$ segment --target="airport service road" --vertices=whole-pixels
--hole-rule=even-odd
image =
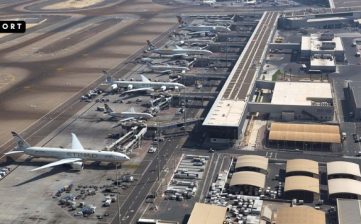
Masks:
[[[142,174],[132,191],[121,206],[120,209],[120,222],[117,214],[112,222],[113,224],[124,223],[131,223],[135,222],[135,219],[139,216],[138,212],[146,197],[150,192],[150,190],[154,184],[158,181],[158,170],[162,171],[165,165],[175,151],[180,149],[181,145],[178,145],[180,140],[179,138],[175,138],[171,141],[167,141],[163,143],[158,151],[158,154],[154,156],[152,160],[145,165],[145,164],[136,171],[135,174]]]
[[[268,149],[270,150],[259,150],[253,151],[247,150],[243,150],[232,148],[229,149],[216,151],[215,153],[218,153],[235,156],[248,155],[257,155],[264,156],[270,159],[284,161],[291,159],[295,159],[298,158],[314,160],[323,163],[340,160],[353,162],[361,165],[361,157],[355,157],[344,155],[340,153],[325,152],[315,151],[306,151],[274,150]],[[183,148],[184,153],[190,153],[196,155],[209,155],[208,151],[200,149],[188,148]]]

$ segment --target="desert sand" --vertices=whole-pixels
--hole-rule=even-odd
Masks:
[[[102,2],[105,0],[67,0],[62,2],[61,2],[45,6],[45,7],[42,8],[48,10],[67,9],[71,8],[78,9],[85,8]]]

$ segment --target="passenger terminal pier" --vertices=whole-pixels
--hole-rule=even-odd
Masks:
[[[212,141],[219,141],[240,138],[247,114],[247,104],[251,93],[253,92],[255,81],[259,73],[263,59],[267,49],[267,46],[271,38],[276,27],[278,16],[278,12],[265,12],[259,22],[252,35],[239,58],[215,101],[202,125],[207,129]]]

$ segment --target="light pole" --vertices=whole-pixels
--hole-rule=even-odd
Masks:
[[[120,220],[121,216],[120,211],[119,196],[119,187],[118,172],[118,163],[116,163],[116,170],[115,174],[116,178],[117,194],[117,199],[116,197],[117,202],[118,216],[119,223],[121,223],[121,218]]]

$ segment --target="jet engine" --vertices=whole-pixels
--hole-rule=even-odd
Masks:
[[[129,84],[127,88],[128,90],[132,90],[133,89],[133,85]]]
[[[176,86],[173,88],[177,91],[179,91],[179,87],[177,86]]]
[[[116,84],[112,84],[111,86],[112,90],[114,90],[118,89],[118,85]]]
[[[75,162],[71,163],[71,165],[72,169],[80,171],[84,168],[84,166],[83,162]]]
[[[160,87],[161,91],[165,91],[166,90],[166,86],[162,86]]]

